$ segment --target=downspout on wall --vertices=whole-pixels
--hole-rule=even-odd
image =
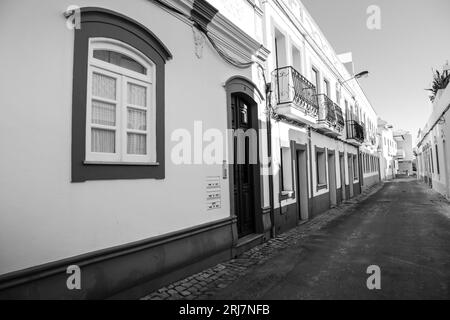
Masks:
[[[272,135],[271,116],[270,112],[266,112],[267,132],[267,142],[269,165],[269,188],[270,208],[271,230],[271,237],[274,238],[275,236],[275,225],[274,208],[273,173],[272,145]],[[267,110],[270,110],[271,106],[271,82],[266,85],[266,102]]]

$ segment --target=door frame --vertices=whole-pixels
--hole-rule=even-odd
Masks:
[[[339,152],[339,169],[341,184],[341,200],[342,202],[346,200],[347,200],[346,188],[346,184],[345,177],[346,177],[345,172],[345,156],[344,152]]]
[[[330,207],[334,205],[336,207],[338,203],[337,198],[337,188],[336,159],[336,154],[335,150],[327,149],[327,157],[328,177],[329,198],[330,200]],[[333,178],[330,169],[330,155],[334,159],[333,168],[334,172],[334,176]],[[334,192],[332,189],[332,177],[334,180]],[[332,202],[332,193],[334,196],[335,203]]]
[[[445,176],[446,190],[446,194],[449,199],[450,197],[450,177],[448,161],[444,161],[447,160],[447,146],[446,141],[444,138],[442,142],[443,148],[443,153],[442,151],[444,162]],[[416,172],[418,172],[418,165],[416,162]]]
[[[258,107],[264,104],[264,97],[256,85],[246,78],[241,76],[233,76],[224,85],[227,97],[227,130],[232,129],[232,107],[233,99],[236,95],[243,100],[249,107],[251,114],[250,118],[251,122],[251,128],[257,130],[257,140],[258,164],[253,166],[253,187],[254,211],[254,227],[255,233],[264,233],[264,227],[262,211],[263,180],[260,171],[260,139],[259,130],[262,126],[261,121],[258,116]],[[238,238],[237,218],[238,219],[234,205],[234,176],[233,174],[234,164],[230,163],[227,158],[227,163],[229,186],[230,215],[233,219],[233,232],[234,246],[237,242]],[[234,138],[228,142],[227,148],[234,148]]]
[[[355,194],[354,189],[354,176],[353,159],[354,155],[350,153],[347,153],[348,169],[349,187],[349,199],[353,198]]]
[[[299,221],[304,221],[309,220],[311,212],[310,211],[310,193],[309,186],[308,165],[310,165],[308,159],[308,149],[307,144],[301,144],[295,143],[294,146],[294,166],[295,190],[297,210],[298,215],[297,216]],[[306,189],[306,203],[304,206],[304,208],[306,204],[306,220],[302,212],[302,207],[301,203],[305,195],[304,193],[300,194],[302,189],[299,185],[300,181],[299,170],[299,166],[298,159],[299,153],[304,153],[306,167],[303,169],[305,170],[304,174],[307,180],[302,183],[304,189]]]

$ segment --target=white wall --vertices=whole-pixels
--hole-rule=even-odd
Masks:
[[[263,13],[260,8],[260,0],[256,0],[253,6],[250,1],[246,0],[206,0],[213,5],[222,14],[231,21],[238,27],[247,33],[255,39],[260,42],[262,42],[262,31],[261,26]]]

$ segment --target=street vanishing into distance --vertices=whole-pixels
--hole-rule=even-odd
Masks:
[[[450,204],[439,194],[432,190],[425,184],[413,178],[403,178],[380,184],[365,196],[352,200],[313,219],[229,262],[224,263],[159,290],[143,299],[219,299],[246,300],[285,299],[289,300],[306,299],[450,299]],[[366,273],[369,266],[379,266],[379,289],[368,290],[367,282],[372,273]]]
[[[347,213],[332,221],[319,231],[312,234],[297,245],[287,249],[266,263],[255,267],[243,277],[214,296],[219,299],[406,299],[450,299],[450,205],[439,195],[414,179],[401,179],[385,183],[382,189],[360,203]],[[365,271],[369,265],[379,265],[381,272],[381,290],[367,290],[366,281],[369,276]]]

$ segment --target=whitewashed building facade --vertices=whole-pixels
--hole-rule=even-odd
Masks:
[[[378,162],[376,134],[377,115],[359,85],[348,72],[319,28],[300,1],[268,1],[263,4],[264,18],[264,43],[271,53],[267,61],[267,68],[271,75],[272,111],[275,119],[271,120],[272,153],[273,157],[274,225],[277,232],[288,229],[300,221],[314,216],[361,192],[361,189],[373,184],[379,180],[379,174],[375,163]]]
[[[312,18],[299,1],[217,0],[135,0],[126,2],[117,0],[77,1],[78,8],[73,8],[70,1],[53,0],[45,2],[8,0],[2,3],[0,30],[3,46],[0,55],[1,66],[0,86],[8,93],[0,96],[4,114],[0,119],[2,138],[16,132],[14,139],[1,138],[0,147],[8,151],[0,159],[0,298],[56,298],[63,299],[139,297],[154,289],[231,257],[356,195],[379,180],[376,131],[377,115],[357,82],[342,64]],[[248,132],[253,129],[257,136],[244,138],[255,142],[257,162],[240,164],[228,156],[240,142],[239,137],[226,138],[229,130]],[[68,266],[77,266],[81,271],[81,290],[69,290],[66,284]],[[251,147],[244,142],[244,159],[251,158]],[[220,140],[224,150],[211,147]],[[31,84],[24,93],[24,79]],[[211,154],[216,155],[216,161],[208,161]]]
[[[380,175],[382,180],[389,180],[395,178],[397,173],[398,167],[398,163],[396,159],[397,153],[397,144],[394,138],[394,133],[393,126],[384,120],[380,118],[378,120],[378,138],[379,142],[378,147],[380,162]]]
[[[450,152],[446,138],[450,136],[450,85],[440,91],[436,97],[432,107],[432,112],[425,126],[420,130],[417,142],[417,146],[415,150],[417,159],[417,178],[429,184],[433,189],[450,199]]]

